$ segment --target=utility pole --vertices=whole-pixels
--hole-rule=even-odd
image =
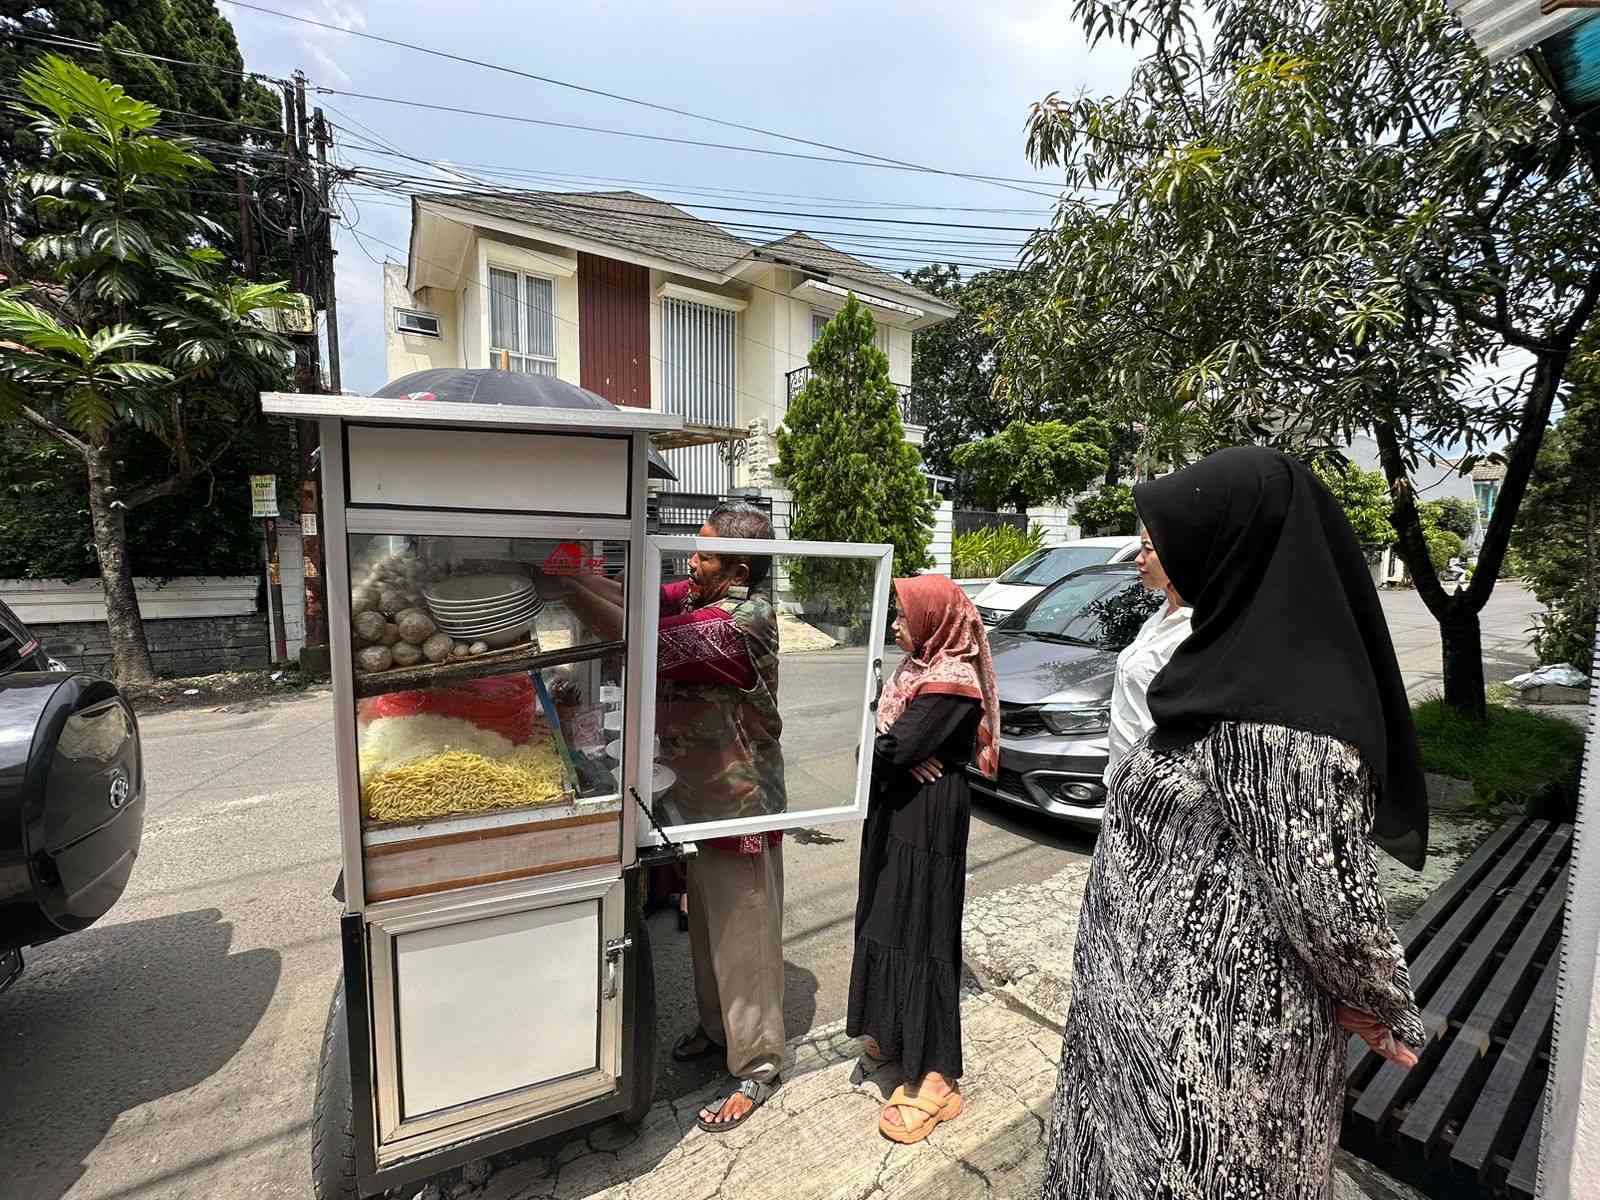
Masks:
[[[314,187],[308,176],[310,172],[305,75],[298,70],[284,89],[286,140],[286,192],[289,204],[286,223],[293,290],[310,298],[310,329],[292,336],[295,348],[294,387],[303,394],[321,391],[320,355],[315,324],[319,282],[331,285],[331,274],[323,268],[331,263],[331,253],[319,243],[329,237],[326,219],[311,217],[314,210],[327,207],[322,200],[327,183]],[[304,562],[304,639],[300,656],[302,671],[324,675],[330,668],[321,529],[320,490],[317,479],[319,428],[315,421],[304,420],[297,423],[300,464],[299,510]]]
[[[327,122],[321,109],[317,108],[314,113],[313,124],[319,172],[319,187],[322,215],[320,242],[323,253],[323,293],[328,345],[328,370],[330,390],[336,394],[342,391],[335,279],[335,253],[332,234],[333,219],[330,177],[327,161],[327,152],[331,139]]]
[[[254,232],[246,182],[242,172],[236,171],[235,178],[240,226],[241,249],[244,273],[246,278],[253,281],[258,278],[258,270]]]

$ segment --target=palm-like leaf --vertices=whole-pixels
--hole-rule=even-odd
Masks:
[[[67,326],[36,305],[21,299],[13,294],[0,294],[0,333],[35,351],[71,356],[81,361],[87,361],[93,353],[89,338],[82,330]]]
[[[68,393],[64,406],[65,415],[72,426],[91,436],[101,436],[109,429],[116,416],[115,408],[111,400],[100,390],[89,384],[82,384]]]

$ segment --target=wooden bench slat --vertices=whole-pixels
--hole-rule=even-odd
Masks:
[[[1525,978],[1539,954],[1560,927],[1565,903],[1569,866],[1564,863],[1541,902],[1453,1039],[1420,1094],[1413,1101],[1400,1131],[1401,1137],[1414,1144],[1425,1158],[1434,1151],[1447,1118],[1460,1112],[1481,1063],[1489,1055],[1493,1030],[1519,993],[1529,988]],[[1562,826],[1564,849],[1570,851],[1570,826]]]
[[[1405,924],[1400,932],[1400,940],[1409,958],[1419,950],[1421,936],[1433,924],[1487,872],[1504,847],[1521,831],[1526,818],[1519,816],[1508,819],[1498,828],[1461,864],[1449,879],[1432,893],[1418,910]]]
[[[1507,1177],[1507,1186],[1514,1200],[1534,1200],[1537,1184],[1539,1151],[1544,1117],[1544,1104],[1542,1094],[1535,1103],[1535,1110],[1524,1131],[1517,1153]]]
[[[1525,1099],[1529,1090],[1538,1087],[1547,1071],[1537,1061],[1551,1034],[1560,968],[1559,946],[1546,965],[1455,1142],[1451,1161],[1480,1180],[1520,1099]]]
[[[1466,895],[1438,931],[1423,942],[1419,954],[1407,949],[1411,984],[1418,997],[1424,999],[1432,993],[1437,978],[1457,944],[1469,931],[1500,890],[1519,872],[1542,834],[1551,827],[1551,822],[1533,821],[1525,823],[1519,818],[1503,825],[1480,850],[1487,848],[1491,842],[1505,843],[1500,835],[1521,832],[1513,846],[1492,863],[1486,873],[1473,865],[1479,857],[1476,852],[1438,892],[1466,890]],[[1346,1060],[1346,1078],[1353,1076],[1372,1052],[1359,1037],[1352,1037]]]
[[[1569,836],[1552,834],[1531,862],[1516,876],[1445,978],[1430,990],[1425,980],[1417,989],[1428,1041],[1415,1068],[1408,1069],[1387,1061],[1363,1090],[1353,1115],[1377,1124],[1403,1100],[1433,1087],[1432,1071],[1443,1051],[1450,1020],[1494,968],[1494,955],[1568,843]],[[1499,889],[1484,887],[1484,905],[1492,901]],[[1519,857],[1514,850],[1507,861]]]

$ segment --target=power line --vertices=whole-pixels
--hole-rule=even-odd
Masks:
[[[245,79],[264,81],[284,85],[288,82],[261,73],[139,51],[57,35],[30,34],[12,30],[0,30],[0,36],[15,40],[25,41],[96,53],[110,53],[168,64],[214,71]]]
[[[633,139],[772,157],[946,176],[1005,185],[1014,182],[1007,177],[986,176],[890,163],[760,148],[549,120],[516,114],[494,112],[327,87],[319,85],[314,88],[319,93],[393,104],[426,110]],[[1054,201],[1060,198],[1056,193],[1029,191],[1032,195]],[[240,0],[223,0],[229,4]]]
[[[940,239],[892,238],[892,235],[852,234],[848,231],[819,230],[821,234],[833,242],[849,242],[852,246],[868,248],[847,251],[862,257],[879,257],[924,262],[931,260],[952,261],[940,248],[950,248],[956,254],[961,247],[985,248],[983,244]],[[573,205],[565,208],[597,221],[592,235],[602,238],[616,237],[617,227],[641,234],[661,231],[660,222],[674,219],[606,213],[600,214],[587,206]],[[797,231],[783,226],[760,226],[744,224],[735,226],[752,234],[761,233],[772,235],[767,242],[754,242],[734,237],[752,251],[759,250],[782,253],[781,239]],[[409,191],[403,187],[369,183],[357,185],[391,195],[422,199],[434,197],[448,198],[437,193]],[[1014,267],[1014,261],[968,259],[962,264],[980,268]],[[860,241],[874,236],[891,238],[886,243]],[[633,241],[635,248],[652,251],[652,247],[642,242]],[[928,248],[912,247],[917,242],[926,243]],[[710,224],[694,218],[687,218],[699,224]],[[906,250],[904,254],[887,253],[895,250]],[[1005,248],[1022,250],[1005,243]]]
[[[997,184],[1013,190],[1022,190],[1012,185],[1038,186],[1038,180],[1021,180],[934,168],[869,152],[788,134],[526,71],[511,67],[342,26],[240,0],[223,0],[234,6],[344,34],[599,97],[793,143],[850,155],[854,158],[874,161],[882,165]]]
[[[700,186],[675,182],[608,176],[599,176],[467,162],[461,162],[454,166],[496,174],[543,179],[562,179],[593,183],[655,188],[716,197],[752,197],[770,200],[814,202],[848,207],[1013,215],[1047,215],[1050,209],[946,205],[848,198],[812,194],[742,189],[724,185]],[[370,126],[332,104],[325,104],[327,109],[357,126],[357,130],[342,129],[346,133],[384,149],[367,152],[403,154],[392,142]],[[1087,187],[1078,190],[1109,192],[1113,189]]]
[[[1039,231],[1037,226],[1023,227],[994,225],[970,222],[953,222],[870,216],[853,216],[835,213],[759,208],[696,202],[685,206],[695,208],[744,214],[793,217],[813,219],[844,220],[867,223],[999,232],[1013,232],[1031,234]],[[490,170],[486,173],[492,176],[496,173]],[[398,155],[405,158],[413,158],[409,155]],[[387,151],[391,155],[399,152]]]

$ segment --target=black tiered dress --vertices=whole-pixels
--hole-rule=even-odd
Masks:
[[[983,706],[972,698],[925,693],[915,698],[890,730],[875,739],[871,797],[863,837],[847,1030],[851,1037],[872,1037],[884,1054],[900,1062],[909,1078],[916,1079],[933,1070],[953,1080],[962,1074],[959,1004],[960,952],[970,805],[965,769],[972,757]],[[909,769],[930,757],[938,757],[945,772],[934,784],[922,785]]]

